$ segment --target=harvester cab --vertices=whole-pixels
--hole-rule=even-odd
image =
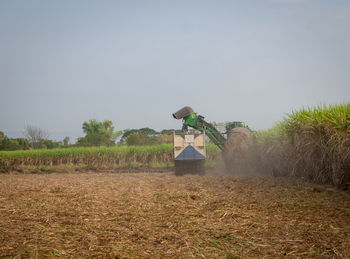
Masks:
[[[235,128],[245,128],[249,130],[250,131],[251,131],[249,127],[243,122],[239,121],[234,121],[232,122],[226,122],[225,127],[225,134],[227,134],[227,138],[229,138],[230,134],[234,131]]]

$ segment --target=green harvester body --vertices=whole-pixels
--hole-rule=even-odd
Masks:
[[[200,130],[205,130],[206,134],[209,138],[220,150],[225,151],[225,147],[226,139],[224,135],[212,124],[205,121],[203,116],[199,115],[193,111],[191,107],[186,106],[175,113],[173,115],[174,118],[183,120],[183,129],[187,129],[189,127]],[[243,122],[238,121],[228,122],[225,125],[227,138],[233,129],[239,127],[243,127],[249,129]]]
[[[203,146],[196,146],[195,142],[187,142],[186,138],[192,139],[191,133],[195,139],[198,135],[187,129],[189,127],[204,132],[207,137],[221,150],[224,156],[228,153],[226,142],[232,132],[238,127],[243,127],[250,130],[243,122],[236,121],[232,122],[226,122],[225,126],[226,132],[222,133],[212,124],[205,121],[203,116],[199,115],[189,106],[186,106],[171,115],[176,119],[182,119],[183,123],[182,131],[174,131],[174,153],[175,175],[182,175],[188,173],[204,174],[204,162],[205,156],[201,157],[195,149],[198,148],[204,148],[205,144],[203,142]],[[178,138],[182,134],[184,141]]]

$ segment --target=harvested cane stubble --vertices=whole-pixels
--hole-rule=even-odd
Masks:
[[[272,178],[242,178],[209,173],[204,178],[193,174],[175,178],[172,172],[166,173],[131,173],[127,174],[95,173],[50,174],[0,174],[0,258],[202,258],[277,258],[281,257],[294,258],[350,258],[350,203],[349,194],[323,186],[306,183],[302,180],[284,177]]]

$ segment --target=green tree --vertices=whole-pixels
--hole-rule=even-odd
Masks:
[[[5,137],[5,136],[4,132],[0,131],[0,141],[4,139]]]
[[[159,133],[161,134],[165,134],[172,135],[174,130],[175,129],[164,129]]]
[[[129,135],[128,136],[126,140],[126,144],[129,145],[147,145],[151,144],[151,142],[150,137],[144,134],[139,133],[141,132],[136,131]]]
[[[52,140],[46,139],[41,139],[40,142],[40,148],[43,149],[47,149],[62,148],[63,146],[63,142],[59,141]]]
[[[150,136],[158,134],[158,132],[153,129],[146,127],[148,128],[143,128],[139,129],[139,132],[142,134]]]
[[[26,150],[31,148],[31,145],[27,139],[21,138],[15,138],[11,139],[5,138],[0,144],[0,150]]]
[[[63,144],[64,146],[68,146],[69,144],[70,139],[67,135],[63,140]]]
[[[84,133],[86,134],[85,137],[81,138],[78,139],[77,145],[86,146],[108,146],[115,145],[116,134],[114,132],[114,127],[112,122],[108,120],[106,120],[102,122],[98,122],[98,121],[94,119],[90,119],[88,122],[84,122],[82,128]]]
[[[4,142],[6,138],[5,134],[3,133],[5,132],[0,131],[0,149],[1,151]]]
[[[7,137],[5,136],[4,132],[0,131],[0,150],[4,150],[5,140],[6,142]]]
[[[31,147],[31,145],[27,139],[23,138],[8,138],[1,130],[0,132],[0,150],[23,150],[30,149]]]
[[[138,145],[136,144],[129,144],[127,143],[133,142],[134,142],[137,138],[140,143],[144,143],[146,140],[147,138],[147,144],[155,144],[157,133],[158,135],[158,132],[150,128],[140,128],[142,129],[137,129],[125,130],[121,138],[120,143],[123,144],[125,143],[129,145]],[[131,140],[128,142],[128,138],[132,136],[130,135],[133,135],[132,140]],[[134,134],[137,133],[139,134]],[[142,145],[144,144],[139,144]]]

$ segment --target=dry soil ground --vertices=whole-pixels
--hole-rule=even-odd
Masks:
[[[232,176],[217,175],[176,177],[170,173],[130,173],[126,174],[108,173],[52,174],[0,174],[0,258],[6,258],[195,258],[350,258],[350,197],[347,193],[289,178],[239,178]]]

